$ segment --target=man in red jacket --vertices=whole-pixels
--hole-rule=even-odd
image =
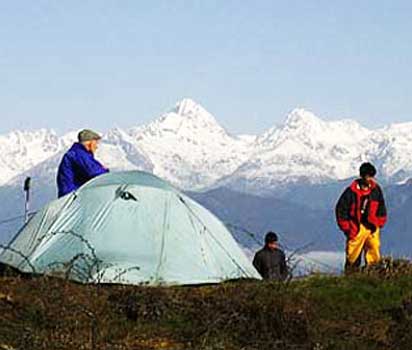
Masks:
[[[360,267],[362,251],[364,252],[366,264],[371,265],[378,263],[380,260],[380,229],[385,225],[387,218],[387,213],[382,190],[374,178],[376,174],[376,168],[370,163],[363,163],[360,168],[360,178],[354,181],[344,192],[339,199],[336,208],[336,217],[339,228],[343,231],[347,238],[346,249],[346,259],[345,270],[352,270]]]

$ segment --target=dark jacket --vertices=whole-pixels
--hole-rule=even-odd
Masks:
[[[74,143],[72,147],[67,152],[63,157],[58,169],[57,179],[58,191],[58,196],[60,197],[78,189],[81,186],[91,179],[97,176],[108,172],[109,170],[102,166],[94,157],[93,153],[89,152],[81,143]]]
[[[256,269],[262,277],[264,279],[271,279],[284,280],[287,276],[288,272],[285,255],[283,251],[279,249],[272,250],[266,247],[257,252],[254,257],[253,264]]]
[[[382,228],[385,224],[387,219],[387,212],[382,190],[378,184],[374,182],[371,183],[370,188],[365,191],[360,188],[359,181],[361,180],[355,180],[344,192],[339,199],[336,206],[336,219],[339,227],[349,239],[355,238],[359,232],[360,224],[362,224],[373,232],[378,228]]]

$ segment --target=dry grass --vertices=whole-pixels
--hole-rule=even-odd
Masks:
[[[230,282],[214,286],[155,288],[128,286],[81,285],[62,279],[41,277],[19,276],[0,277],[0,349],[166,349],[352,349],[409,349],[412,342],[412,268],[408,261],[386,261],[379,267],[349,276],[336,277],[328,276],[314,276],[287,284],[246,281]]]

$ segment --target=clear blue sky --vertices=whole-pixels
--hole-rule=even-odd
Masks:
[[[182,97],[192,97],[212,112],[227,129],[234,132],[257,133],[282,121],[287,113],[297,106],[304,107],[326,118],[352,117],[369,126],[378,126],[386,123],[412,120],[412,1],[309,1],[232,1],[228,0],[180,1],[102,1],[56,1],[0,1],[0,133],[17,128],[52,127],[60,132],[84,126],[105,130],[115,125],[126,127],[146,123],[174,105]]]

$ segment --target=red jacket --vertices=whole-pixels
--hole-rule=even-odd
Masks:
[[[367,190],[362,190],[359,185],[359,180],[355,180],[344,192],[339,199],[336,206],[336,219],[339,227],[349,239],[356,237],[359,232],[360,224],[362,224],[373,231],[377,228],[381,228],[385,225],[387,218],[387,212],[382,190],[376,182],[371,181],[370,186]]]

